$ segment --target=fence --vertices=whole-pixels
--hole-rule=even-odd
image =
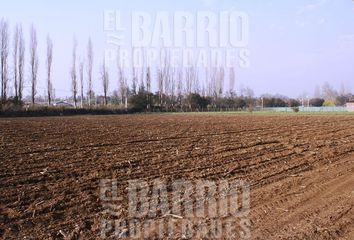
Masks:
[[[348,111],[347,107],[333,106],[329,106],[331,107],[299,107],[299,112],[348,112]],[[295,111],[291,108],[289,107],[275,107],[273,108],[266,108],[260,109],[260,111],[279,112],[291,112]]]
[[[250,111],[246,109],[222,107],[204,108],[188,109],[190,108],[184,107],[186,108],[164,109],[165,108],[157,109],[152,109],[152,112],[243,112]],[[347,112],[350,110],[346,107],[333,106],[329,107],[299,107],[299,112],[332,112],[336,113]],[[276,107],[266,108],[258,107],[254,107],[252,111],[257,112],[294,112],[294,109],[290,107]]]

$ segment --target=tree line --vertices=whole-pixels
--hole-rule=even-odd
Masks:
[[[14,27],[13,36],[11,36],[9,23],[5,19],[1,19],[0,24],[0,64],[1,86],[1,102],[5,102],[10,99],[14,102],[22,103],[24,97],[23,95],[25,79],[26,51],[28,51],[29,77],[31,97],[31,102],[33,106],[36,102],[39,64],[37,32],[33,24],[30,29],[30,35],[28,49],[26,47],[23,29],[21,24],[18,24]],[[77,106],[77,102],[79,91],[82,100],[84,97],[84,65],[83,61],[77,64],[76,47],[78,45],[74,36],[74,43],[72,57],[72,67],[70,71],[72,82],[72,90],[75,106]],[[53,42],[48,34],[47,38],[46,59],[45,63],[46,73],[46,90],[48,105],[52,104],[54,92],[52,75],[53,61]],[[91,39],[89,39],[87,49],[87,68],[88,94],[93,92],[92,86],[93,52],[93,47]],[[14,96],[9,96],[9,84],[12,79],[13,82]],[[10,57],[12,57],[12,65],[10,62]],[[87,102],[91,105],[91,100]],[[90,100],[93,98],[89,97],[87,98]],[[12,42],[12,48],[10,42]]]
[[[20,103],[23,98],[23,93],[25,78],[25,53],[26,49],[22,25],[17,24],[14,29],[13,38],[11,39],[9,26],[8,22],[1,18],[0,25],[0,48],[1,88],[1,102],[4,102],[8,99],[9,81],[13,79],[14,95],[13,97],[14,101]],[[38,44],[37,39],[37,34],[35,28],[32,26],[30,30],[29,55],[30,78],[31,86],[31,95],[33,105],[35,101],[38,70],[39,65],[37,47]],[[50,38],[48,36],[48,57],[47,61],[48,69],[48,82],[49,86],[48,91],[49,93],[51,86],[51,75],[52,47]],[[9,55],[12,55],[12,76],[10,76],[9,65]],[[10,40],[13,41],[13,48],[10,47]]]
[[[196,66],[181,67],[177,68],[171,65],[168,53],[160,66],[153,67],[146,62],[139,69],[133,65],[129,71],[119,64],[116,65],[118,88],[109,96],[110,75],[104,58],[99,66],[99,72],[104,95],[96,96],[93,87],[94,50],[92,40],[88,39],[85,59],[77,59],[77,39],[73,37],[72,62],[70,71],[71,83],[71,99],[75,108],[90,108],[94,105],[112,105],[124,108],[132,107],[141,111],[158,109],[162,111],[214,109],[219,108],[239,110],[257,107],[297,107],[301,105],[306,106],[320,106],[343,105],[354,97],[345,90],[337,92],[327,82],[320,90],[316,88],[313,100],[304,98],[292,99],[282,96],[263,95],[259,98],[255,98],[252,89],[246,87],[240,89],[238,94],[233,90],[236,76],[235,67],[225,68],[221,66],[207,68],[202,78],[200,71]],[[10,99],[19,105],[23,104],[23,93],[25,78],[26,48],[22,26],[17,23],[11,36],[9,23],[3,18],[0,22],[0,51],[1,83],[1,102],[4,103]],[[39,62],[37,32],[33,24],[30,29],[30,36],[28,46],[28,57],[30,82],[31,104],[36,105]],[[45,60],[46,78],[46,100],[49,107],[53,104],[54,92],[52,75],[53,67],[53,42],[48,34],[46,41],[46,56]],[[9,81],[13,81],[14,96],[9,96]],[[151,87],[153,79],[157,86],[157,91],[153,92]],[[227,91],[225,86],[226,78],[229,82]]]

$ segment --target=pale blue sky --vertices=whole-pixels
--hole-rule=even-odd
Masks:
[[[94,78],[96,82],[95,86],[100,92],[101,88],[98,71],[98,62],[102,57],[106,42],[106,36],[103,30],[103,10],[108,9],[116,9],[126,13],[133,11],[147,11],[153,13],[157,11],[167,11],[172,13],[176,11],[185,11],[194,12],[202,10],[222,11],[227,10],[236,10],[248,13],[250,17],[250,42],[248,48],[250,52],[250,68],[237,70],[236,77],[236,88],[242,85],[251,87],[258,96],[263,93],[282,94],[296,97],[305,92],[312,96],[315,86],[327,81],[337,88],[343,84],[354,92],[354,2],[350,0],[234,0],[183,0],[179,1],[135,0],[72,1],[16,0],[7,1],[1,0],[0,15],[8,20],[12,31],[15,23],[22,23],[28,40],[30,24],[35,24],[38,33],[40,57],[40,67],[38,89],[40,96],[44,93],[44,83],[46,35],[49,33],[54,43],[54,86],[56,90],[56,95],[70,95],[70,77],[69,72],[71,61],[72,41],[74,32],[79,43],[78,54],[82,55],[85,51],[88,37],[91,36],[94,44],[95,56]],[[114,73],[115,69],[111,69],[112,75],[110,91],[114,90],[117,86]]]

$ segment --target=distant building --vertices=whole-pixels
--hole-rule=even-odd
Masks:
[[[352,102],[348,102],[346,105],[347,111],[350,112],[354,112],[354,101]]]

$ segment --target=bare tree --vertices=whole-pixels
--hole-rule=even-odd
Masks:
[[[30,37],[30,58],[31,78],[31,93],[32,103],[34,106],[35,102],[36,88],[37,82],[38,66],[37,45],[38,45],[37,38],[37,34],[35,29],[33,25],[31,26]]]
[[[92,43],[91,38],[89,38],[87,48],[87,63],[88,87],[88,103],[90,107],[91,105],[91,101],[93,93],[92,78],[93,60],[93,47]]]
[[[145,52],[143,48],[142,50],[142,64],[140,70],[140,83],[139,90],[144,92],[145,90],[146,92],[146,88],[144,78],[146,77],[145,72]]]
[[[235,69],[234,67],[230,67],[229,72],[229,93],[232,97],[234,95],[235,91]]]
[[[198,81],[197,68],[193,66],[192,66],[185,68],[186,89],[187,93],[190,94],[190,93],[194,92],[196,93],[198,89]]]
[[[2,19],[0,23],[0,57],[1,77],[1,98],[2,100],[6,100],[7,96],[7,92],[8,72],[8,64],[9,44],[9,29],[8,22],[3,19]]]
[[[168,97],[170,89],[171,83],[171,58],[170,53],[167,49],[165,52],[165,59],[163,63],[163,87],[164,89],[163,93],[165,107],[168,109],[169,107],[170,102],[167,101],[169,101]]]
[[[120,51],[118,48],[118,55],[117,53],[118,58],[117,58],[118,76],[118,81],[119,91],[121,103],[122,105],[125,104],[126,109],[127,107],[127,96],[128,92],[127,79],[126,79],[122,64],[120,57]]]
[[[81,60],[79,68],[80,79],[80,83],[81,97],[81,108],[83,108],[84,92],[84,82],[83,84],[84,80],[84,62],[85,61]]]
[[[47,91],[48,101],[48,105],[51,105],[52,95],[53,89],[51,76],[52,70],[53,51],[53,46],[52,39],[51,41],[49,34],[47,37],[47,57],[46,61],[47,71]]]
[[[164,84],[163,79],[164,81],[163,75],[163,71],[161,69],[157,69],[157,75],[158,85],[159,101],[159,106],[161,107],[163,103],[163,88]]]
[[[170,87],[171,101],[174,107],[175,102],[176,88],[176,68],[173,68],[171,72],[171,78],[170,76],[171,82]]]
[[[164,89],[163,92],[166,96],[164,100],[165,100],[166,107],[168,107],[168,106],[167,99],[168,101],[167,96],[171,93],[169,92],[170,90],[171,81],[170,77],[171,69],[168,64],[170,63],[166,62],[166,66],[164,67],[163,74]]]
[[[338,93],[340,96],[344,96],[349,94],[350,92],[346,87],[343,82],[342,82],[340,86],[340,89]]]
[[[222,96],[223,92],[224,80],[225,76],[225,72],[223,67],[219,67],[218,75],[217,80],[217,86],[218,96]]]
[[[240,92],[241,92],[241,96],[247,98],[253,98],[254,96],[254,92],[251,88],[246,86],[247,87],[243,87],[242,85]]]
[[[13,45],[14,43],[13,50],[13,64],[14,70],[13,68],[14,79],[14,83],[15,97],[18,101],[18,85],[19,87],[18,80],[18,59],[19,61],[18,55],[19,49],[18,51],[19,43],[19,25],[16,25],[14,33],[14,40]]]
[[[338,95],[337,91],[327,82],[325,82],[322,87],[323,98],[327,101],[332,101],[330,102],[334,103],[336,98]]]
[[[24,82],[24,75],[25,57],[25,45],[23,33],[21,24],[19,27],[18,36],[19,36],[18,49],[18,69],[17,67],[18,73],[18,97],[19,101],[22,101],[23,92]]]
[[[131,72],[132,74],[132,85],[131,90],[133,95],[136,95],[137,94],[138,78],[138,74],[134,57],[132,59],[132,66],[131,64],[132,68]],[[135,49],[133,47],[132,50],[132,55],[134,56]]]
[[[149,109],[152,107],[150,106],[151,100],[151,94],[150,96],[151,88],[151,77],[150,66],[148,66],[146,70],[146,84],[147,98],[148,106],[147,104],[147,109]]]
[[[167,100],[168,100],[166,96],[167,95],[169,90],[170,90],[170,75],[171,71],[170,54],[167,50],[163,49],[161,53],[161,69],[157,69],[158,77],[158,86],[159,94],[160,106],[161,106],[165,105],[167,109],[168,107]]]
[[[78,89],[76,69],[76,56],[77,42],[75,37],[74,36],[73,44],[72,61],[72,67],[70,72],[72,81],[72,91],[73,95],[74,103],[75,108],[77,108],[77,95]]]
[[[147,90],[145,88],[144,77],[145,77],[144,73],[144,69],[143,67],[139,69],[140,73],[140,78],[139,83],[140,81],[138,89],[139,91],[143,91]]]
[[[150,66],[148,66],[146,70],[146,90],[147,92],[151,92],[151,73]]]
[[[106,66],[105,60],[104,58],[101,71],[101,75],[103,87],[104,97],[104,105],[107,105],[107,96],[109,84],[109,76]]]
[[[179,68],[177,71],[177,100],[178,106],[179,104],[182,109],[182,105],[183,89],[183,72],[182,68]]]
[[[134,65],[134,62],[132,65],[132,94],[135,95],[137,94],[137,81],[138,79],[137,74],[137,70]]]

